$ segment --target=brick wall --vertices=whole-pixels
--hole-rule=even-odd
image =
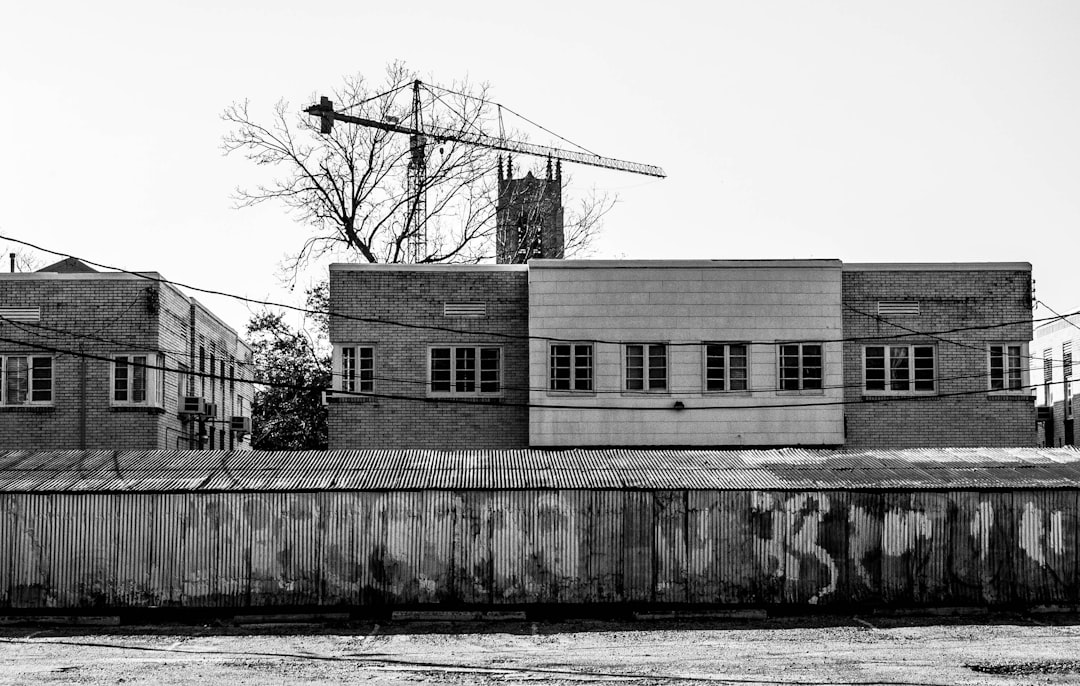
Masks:
[[[0,352],[53,355],[53,404],[40,407],[0,406],[0,449],[157,448],[163,410],[155,408],[117,408],[110,406],[111,355],[158,348],[157,328],[158,286],[140,278],[126,276],[108,280],[96,275],[79,278],[25,278],[32,275],[15,275],[0,281],[0,305],[15,307],[39,307],[41,315],[39,323],[0,323]],[[56,348],[62,352],[51,352],[41,347]]]
[[[0,323],[0,354],[32,354],[53,356],[53,402],[46,406],[22,406],[0,405],[0,449],[170,449],[194,447],[189,439],[194,423],[183,421],[177,414],[182,378],[176,369],[190,360],[191,301],[173,287],[126,274],[70,274],[38,273],[0,275],[0,307],[40,307],[40,322]],[[161,407],[121,407],[112,403],[112,359],[114,355],[161,353],[148,364],[165,367],[166,371],[147,369],[147,374],[157,375],[163,386]],[[236,334],[215,319],[223,340],[231,340],[232,350],[237,350]]]
[[[1034,400],[1028,391],[1018,394],[990,394],[987,345],[992,342],[1028,343],[1032,335],[1029,267],[986,269],[917,269],[912,267],[891,269],[886,265],[844,265],[842,294],[843,306],[845,411],[845,446],[862,447],[991,446],[1028,446],[1037,444]],[[863,394],[863,346],[893,343],[935,345],[938,382],[937,394],[913,398],[906,396],[889,401]],[[885,316],[881,319],[857,313],[876,314],[878,301],[919,301],[920,315]],[[1008,326],[928,335],[906,335],[912,332],[936,332],[1016,321],[1022,322]],[[877,340],[851,341],[854,337],[884,337]]]
[[[502,448],[527,446],[528,436],[528,294],[527,273],[523,267],[499,266],[416,267],[380,265],[333,265],[330,272],[331,311],[383,322],[364,322],[336,316],[330,320],[330,337],[337,360],[341,344],[374,346],[374,396],[336,399],[328,406],[329,448]],[[501,395],[497,398],[454,400],[428,397],[427,384],[430,345],[488,344],[501,347]],[[471,318],[443,316],[443,305],[447,303],[485,303],[486,317]],[[407,323],[412,327],[401,327],[388,321]]]

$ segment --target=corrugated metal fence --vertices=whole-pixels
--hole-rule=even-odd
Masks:
[[[440,490],[285,492],[0,492],[0,606],[14,608],[55,607],[338,605],[437,603],[727,603],[780,604],[879,602],[896,604],[1067,603],[1077,601],[1077,489],[874,491],[865,490]]]

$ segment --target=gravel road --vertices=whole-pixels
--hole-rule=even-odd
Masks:
[[[637,685],[682,684],[845,684],[905,686],[968,684],[1080,683],[1080,617],[1001,615],[974,619],[946,618],[811,617],[739,621],[665,621],[631,622],[594,621],[469,623],[405,622],[255,626],[56,628],[11,626],[0,629],[0,684],[151,684],[155,686],[225,684],[537,684],[611,683]]]

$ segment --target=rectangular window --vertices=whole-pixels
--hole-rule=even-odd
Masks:
[[[748,345],[741,343],[732,344],[705,344],[705,390],[709,392],[730,391],[748,391]]]
[[[593,348],[592,343],[555,343],[550,345],[549,384],[549,391],[571,391],[590,392],[594,391],[593,382],[594,375]]]
[[[1064,417],[1067,421],[1073,419],[1073,400],[1071,390],[1071,381],[1065,381],[1063,385],[1063,391],[1065,396],[1064,405]]]
[[[1063,372],[1064,378],[1069,379],[1072,377],[1072,341],[1067,341],[1062,344],[1063,362]]]
[[[667,349],[666,344],[625,344],[625,391],[664,391],[668,390]]]
[[[1024,377],[1026,356],[1024,343],[991,343],[989,347],[989,363],[990,391],[1025,391]]]
[[[460,396],[497,395],[501,392],[501,348],[492,346],[448,346],[429,348],[429,393]]]
[[[163,387],[163,362],[161,354],[147,353],[113,355],[111,405],[135,405],[160,407],[162,403]]]
[[[347,392],[354,392],[369,393],[374,391],[373,346],[343,346],[341,350],[341,378],[340,389]]]
[[[2,391],[3,405],[51,404],[53,400],[53,358],[46,356],[18,355],[2,356],[3,378]]]
[[[821,390],[823,386],[823,346],[819,343],[784,343],[779,346],[779,390]]]
[[[1043,399],[1044,405],[1052,405],[1052,390],[1053,368],[1052,349],[1047,348],[1043,350],[1043,374],[1044,388]]]
[[[864,346],[864,393],[880,394],[932,393],[936,391],[936,355],[935,347],[930,345],[882,345],[882,346]]]

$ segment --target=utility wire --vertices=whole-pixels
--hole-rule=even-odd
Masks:
[[[0,234],[0,239],[9,240],[49,254],[75,259],[100,268],[131,275],[153,282],[185,288],[197,292],[225,297],[252,304],[285,309],[313,316],[326,316],[369,324],[391,325],[409,329],[426,330],[516,340],[536,340],[560,343],[568,342],[568,338],[527,334],[519,334],[497,331],[468,329],[431,324],[426,324],[373,317],[363,317],[330,310],[319,310],[267,300],[262,300],[197,286],[116,267],[73,255],[49,249],[24,241]],[[910,329],[908,333],[897,335],[860,336],[796,341],[790,342],[833,343],[876,341],[890,341],[913,336],[932,337],[967,331],[987,330],[1060,319],[1060,315],[1038,319],[1029,318],[981,325],[957,327],[938,331],[924,332]],[[738,341],[743,344],[774,346],[784,341]],[[685,342],[676,341],[665,344],[672,347],[689,346],[701,346],[701,341]],[[596,343],[620,345],[626,342],[621,340],[591,339]],[[1072,316],[1080,314],[1079,310],[1063,316]],[[866,313],[859,312],[865,316],[877,317]],[[887,320],[881,319],[885,323],[896,325]]]
[[[26,322],[19,322],[0,316],[0,322],[8,322],[29,334],[52,340],[61,340],[68,337],[83,338],[88,337],[78,332]],[[636,392],[619,389],[599,389],[577,392],[570,390],[552,389],[546,386],[537,387],[512,385],[503,383],[500,388],[507,390],[531,392],[554,392],[558,394],[565,393],[569,396],[579,395],[616,395],[633,394]],[[185,360],[190,356],[190,352],[132,345],[128,342],[94,336],[92,340],[110,343],[126,350],[133,350],[174,355],[176,360]],[[765,393],[775,393],[784,389],[772,388],[749,388],[742,390],[700,390],[700,392],[718,397],[737,397]],[[427,385],[431,382],[425,379],[380,376],[371,377],[373,381],[381,381],[411,385]],[[976,373],[964,374],[946,377],[937,376],[932,379],[935,383],[981,378],[985,379],[989,376],[985,370]],[[849,389],[863,389],[865,381],[835,385],[823,384],[820,390]],[[61,336],[42,334],[26,329],[24,325],[41,327],[51,332],[66,334]],[[229,365],[257,368],[257,363],[236,359]],[[329,371],[331,378],[348,378],[359,380],[358,376]],[[699,392],[699,389],[686,390],[668,389],[671,394]]]
[[[565,409],[579,411],[587,409],[597,409],[626,412],[725,410],[797,408],[902,402],[934,402],[947,398],[994,393],[988,389],[981,388],[974,390],[932,394],[905,395],[867,396],[856,399],[818,402],[776,403],[749,405],[690,405],[678,410],[670,406],[594,407],[578,404],[515,402],[478,396],[467,398],[458,398],[415,396],[374,392],[342,391],[333,391],[334,396],[345,396],[400,400],[430,404],[440,404],[489,405],[493,407],[513,407],[543,409]],[[133,366],[166,372],[173,372],[224,381],[237,381],[254,385],[289,389],[317,393],[327,390],[319,386],[276,381],[244,379],[233,376],[223,376],[147,363],[128,362]],[[43,351],[111,362],[112,357],[1,337],[0,342],[11,343]],[[1028,390],[1046,385],[1041,383],[1021,385],[1008,390]],[[1070,383],[1071,379],[1051,383],[1051,385]]]

